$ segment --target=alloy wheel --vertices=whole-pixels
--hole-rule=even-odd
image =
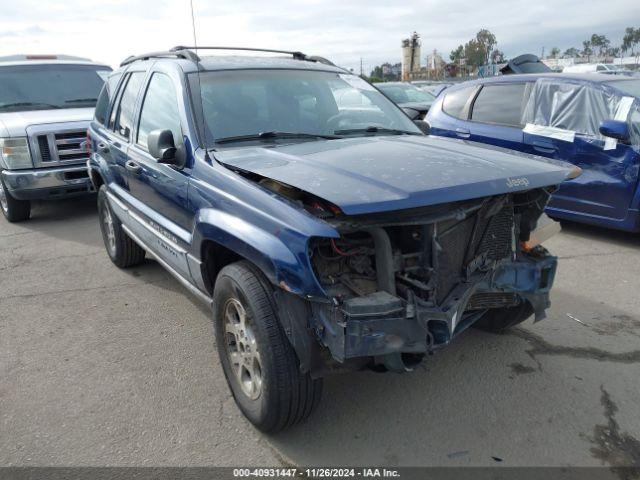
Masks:
[[[249,399],[256,400],[262,394],[262,368],[259,351],[252,323],[242,303],[237,298],[229,298],[225,306],[224,313],[224,330],[226,351],[229,362],[243,392]]]

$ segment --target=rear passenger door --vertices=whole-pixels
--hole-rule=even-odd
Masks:
[[[470,106],[475,94],[479,88],[476,84],[471,86],[460,88],[455,88],[447,91],[442,99],[432,106],[427,116],[427,120],[430,124],[431,128],[431,134],[441,136],[453,138],[470,139],[470,123],[468,119]]]
[[[520,151],[527,150],[523,144],[523,133],[522,114],[531,84],[525,82],[511,83],[489,84],[483,85],[472,103],[470,111],[469,134],[469,139],[476,142],[485,143]]]
[[[127,73],[121,84],[106,127],[103,131],[103,137],[98,146],[98,152],[108,163],[110,172],[115,180],[115,185],[110,186],[116,190],[121,189],[117,193],[124,198],[129,190],[129,173],[127,169],[127,153],[133,126],[136,103],[146,74],[143,70]]]

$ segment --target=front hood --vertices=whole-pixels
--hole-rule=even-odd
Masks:
[[[82,121],[90,121],[93,117],[94,107],[89,108],[60,109],[44,110],[39,110],[19,112],[0,113],[0,131],[6,136],[15,137],[26,136],[26,130],[29,126]]]
[[[571,173],[572,165],[503,149],[460,140],[429,136],[374,136],[370,137],[308,142],[274,147],[244,147],[215,151],[215,159],[231,168],[257,174],[298,188],[337,205],[344,213],[352,215],[405,209],[446,203],[559,184]]]

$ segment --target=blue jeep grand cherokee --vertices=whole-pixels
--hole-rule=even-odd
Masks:
[[[462,141],[427,136],[395,105],[365,81],[323,59],[290,52],[286,57],[198,56],[185,47],[128,59],[107,81],[88,132],[93,153],[87,165],[98,195],[100,223],[108,255],[119,268],[140,264],[148,252],[189,290],[212,306],[218,348],[224,372],[240,410],[262,431],[277,431],[306,418],[319,401],[323,376],[334,370],[372,368],[401,372],[410,369],[427,354],[445,345],[472,323],[496,332],[546,311],[557,259],[528,241],[548,198],[559,183],[576,173],[570,165],[515,155],[496,148],[468,145]]]

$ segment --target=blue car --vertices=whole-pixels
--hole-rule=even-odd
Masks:
[[[501,149],[425,135],[393,102],[365,81],[323,59],[296,52],[275,52],[283,56],[200,56],[185,47],[130,58],[106,80],[88,134],[90,147],[89,174],[98,192],[99,221],[107,253],[115,265],[125,269],[153,257],[212,310],[218,352],[227,381],[239,408],[259,429],[272,433],[305,419],[319,402],[323,376],[336,371],[370,368],[400,372],[412,369],[426,355],[448,344],[471,324],[492,331],[502,331],[534,315],[539,321],[548,306],[557,260],[534,240],[536,224],[553,189],[577,173],[571,165],[507,152]]]
[[[640,164],[640,78],[611,76],[598,74],[546,74],[506,75],[469,82],[450,87],[431,108],[427,117],[432,134],[494,145],[545,157],[569,162],[582,168],[582,175],[563,184],[551,198],[546,211],[552,217],[635,232],[640,230],[640,191],[638,187],[638,176]]]

